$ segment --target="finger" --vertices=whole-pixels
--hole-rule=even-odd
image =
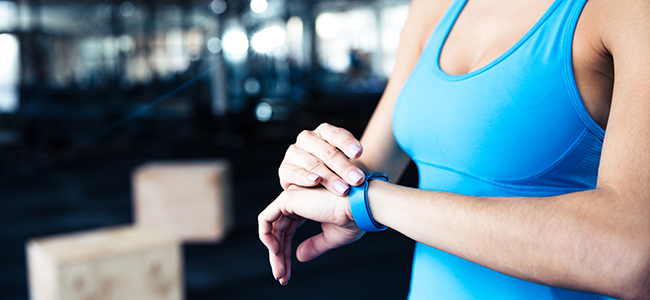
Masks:
[[[285,240],[285,235],[287,231],[291,226],[293,220],[283,215],[273,224],[273,235],[275,236],[276,240],[280,242],[280,250],[274,255],[270,255],[270,262],[273,274],[275,279],[278,280],[284,276],[286,272],[285,253],[289,253],[290,256],[291,249],[284,247],[286,245]]]
[[[284,263],[285,271],[283,276],[279,280],[280,284],[284,286],[284,285],[288,284],[289,280],[291,276],[291,259],[292,243],[293,237],[298,226],[303,223],[303,220],[293,219],[291,222],[291,224],[285,233],[283,250],[284,256]]]
[[[281,263],[278,261],[278,257],[282,256],[281,255],[280,253],[274,253],[270,251],[269,252],[269,260],[271,268],[272,274],[275,280],[278,280],[283,274],[278,275],[278,270],[280,270]]]
[[[278,201],[274,201],[258,215],[258,232],[259,238],[262,242],[268,249],[271,253],[276,254],[280,251],[280,242],[278,241],[273,233],[273,223],[278,220],[279,220],[282,215],[282,213],[279,207]]]
[[[301,262],[306,262],[311,260],[336,247],[329,243],[325,237],[325,234],[321,232],[321,233],[314,236],[304,241],[299,245],[297,249],[296,254],[297,259]]]
[[[306,171],[311,171],[320,175],[323,179],[321,183],[325,182],[325,186],[331,190],[333,189],[340,194],[345,194],[349,184],[354,185],[361,183],[364,177],[363,172],[356,166],[350,162],[343,152],[334,146],[328,143],[319,136],[313,132],[305,131],[299,135],[296,146],[310,154],[315,158],[301,157],[295,159],[303,158],[303,162],[293,164],[305,166]],[[323,166],[329,169],[339,176],[333,177],[315,170],[322,170]]]
[[[320,182],[321,175],[334,176],[334,174],[325,166],[310,154],[299,148],[295,145],[291,145],[287,150],[282,163],[278,171],[282,188],[287,189],[290,184],[309,187],[318,185]],[[311,168],[311,171],[307,171],[306,168]],[[308,164],[321,164],[311,166]]]
[[[296,255],[299,261],[305,262],[315,258],[330,250],[353,242],[361,238],[365,233],[354,224],[348,223],[344,225],[336,225],[332,223],[321,223],[322,233],[308,239],[301,243],[296,251]]]
[[[327,123],[323,123],[317,127],[314,131],[330,144],[336,147],[342,151],[350,158],[358,158],[362,153],[362,146],[360,142],[348,131],[342,128],[338,127],[332,125]]]
[[[288,163],[283,163],[280,167],[278,171],[282,188],[286,190],[290,185],[296,185],[306,187],[312,187],[318,185],[321,181],[321,176],[312,172],[307,172],[304,168]]]
[[[259,238],[271,253],[278,254],[281,250],[281,241],[276,236],[277,233],[288,228],[285,218],[291,219],[291,218],[300,220],[298,227],[304,223],[305,219],[296,215],[292,212],[288,212],[282,209],[286,204],[286,192],[282,193],[258,215],[258,232]],[[290,218],[283,214],[292,214],[292,217]]]
[[[303,169],[306,172],[316,174],[319,176],[318,182],[324,186],[325,188],[334,193],[340,195],[345,195],[349,189],[349,185],[329,168],[322,160],[315,156],[300,149],[296,146],[291,147],[292,148],[297,150],[291,152],[291,158],[287,158],[286,161],[290,161],[293,165]],[[291,172],[290,166],[284,166],[285,169],[280,170],[281,174],[281,180],[283,180],[285,176],[290,176],[283,172]],[[324,143],[321,139],[316,142],[331,148],[328,144]],[[281,181],[281,184],[287,185],[287,182]],[[344,155],[339,152],[342,157]]]
[[[315,174],[319,177],[316,182],[321,184],[333,193],[340,195],[345,195],[350,186],[337,175],[319,158],[307,152],[296,145],[291,145],[287,151],[283,163],[280,167],[279,173],[283,187],[286,190],[290,184],[306,180],[309,181],[310,174]],[[306,143],[311,143],[316,142],[331,147],[318,137],[315,141],[306,141]]]

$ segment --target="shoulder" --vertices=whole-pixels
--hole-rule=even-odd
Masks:
[[[602,40],[603,44],[612,55],[616,56],[620,54],[625,55],[629,51],[633,49],[638,50],[644,48],[650,50],[650,15],[650,1],[646,0],[627,0],[623,1],[613,0],[590,0],[585,7],[585,11],[589,14],[593,29],[596,30]]]
[[[419,51],[424,47],[429,37],[453,0],[413,0],[410,5],[409,15],[402,32],[402,39],[410,40],[410,44],[419,44]]]

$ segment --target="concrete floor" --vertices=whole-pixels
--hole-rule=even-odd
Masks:
[[[200,145],[186,145],[162,152],[138,149],[83,157],[76,155],[61,159],[35,159],[0,166],[0,298],[7,300],[28,299],[24,247],[26,241],[31,238],[132,223],[130,173],[135,167],[147,161],[158,159],[184,159],[229,157],[234,168],[235,229],[222,244],[184,245],[185,283],[186,299],[335,299],[403,299],[407,297],[413,246],[413,241],[389,229],[381,233],[370,233],[354,244],[334,250],[311,262],[305,263],[294,262],[293,276],[290,285],[283,287],[273,280],[267,260],[267,251],[257,238],[257,214],[281,192],[277,178],[277,168],[291,140],[286,139],[272,142],[248,142],[240,149],[211,148]],[[300,241],[320,230],[318,224],[307,222],[295,236]],[[417,174],[412,166],[403,181],[409,186],[415,184]],[[153,146],[145,149],[157,149]]]

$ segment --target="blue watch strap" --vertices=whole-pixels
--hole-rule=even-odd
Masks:
[[[356,223],[359,228],[365,231],[369,232],[384,231],[387,227],[376,222],[372,217],[368,203],[367,194],[369,182],[371,180],[381,180],[387,182],[389,177],[386,173],[378,172],[365,172],[365,180],[360,186],[351,186],[349,197],[350,205],[352,214]]]

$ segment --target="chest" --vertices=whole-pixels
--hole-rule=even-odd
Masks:
[[[553,0],[468,0],[457,17],[443,45],[438,62],[444,72],[451,75],[459,75],[474,72],[496,60],[515,45],[548,13],[554,2]],[[576,83],[585,107],[592,119],[603,128],[606,127],[613,85],[613,61],[600,40],[597,23],[599,13],[589,1],[584,7],[576,26],[572,50],[573,71]]]
[[[574,32],[585,2],[563,0],[554,2],[552,9],[546,8],[542,18],[535,18],[531,28],[523,28],[523,36],[503,35],[515,41],[484,64],[473,65],[457,74],[445,68],[443,51],[454,51],[452,27],[460,23],[463,1],[455,1],[430,38],[397,101],[393,118],[393,128],[397,141],[414,160],[483,178],[490,178],[502,181],[518,181],[531,178],[553,169],[563,162],[581,162],[596,139],[602,140],[603,131],[590,118],[583,105],[573,72],[572,50],[575,44]],[[453,58],[459,58],[463,58],[463,53],[451,53]],[[573,160],[570,153],[576,153],[582,158]],[[563,171],[572,170],[574,165],[570,165]]]

